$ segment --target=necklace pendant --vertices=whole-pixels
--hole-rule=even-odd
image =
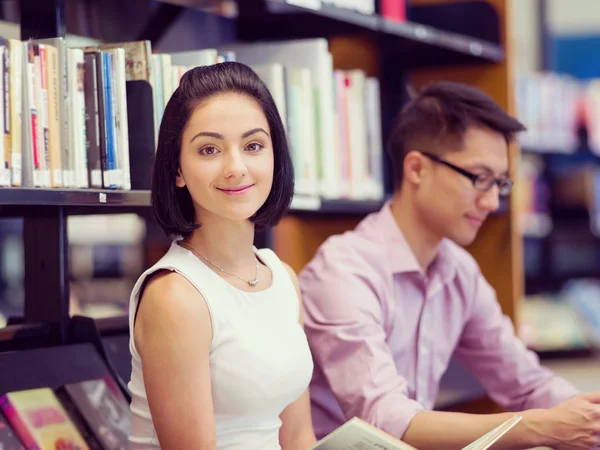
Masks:
[[[258,284],[258,280],[256,279],[254,280],[248,280],[247,283],[251,286],[253,287],[257,285]]]

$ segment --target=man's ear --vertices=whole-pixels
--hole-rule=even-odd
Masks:
[[[403,179],[412,184],[419,185],[422,180],[422,172],[424,167],[423,162],[423,156],[419,152],[413,151],[409,151],[405,157],[403,164]]]
[[[184,188],[186,184],[184,179],[183,178],[180,167],[178,169],[176,179],[176,186],[182,188],[183,186]]]

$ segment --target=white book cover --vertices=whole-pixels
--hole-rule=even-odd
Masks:
[[[302,178],[300,182],[302,183],[302,193],[315,196],[319,194],[319,185],[317,176],[318,166],[317,156],[318,154],[318,145],[316,131],[315,106],[315,95],[311,78],[311,73],[309,69],[308,68],[298,69],[299,81],[301,92],[301,102],[299,103],[301,110],[301,120],[302,128],[301,132],[302,140],[302,146],[298,149],[301,159],[302,168],[301,170]]]
[[[41,133],[40,137],[41,141],[41,147],[43,151],[43,157],[45,166],[43,173],[43,187],[52,187],[50,157],[48,119],[49,114],[48,91],[48,69],[47,46],[46,44],[39,44],[40,78],[40,86],[41,90],[39,114],[39,121]]]
[[[160,61],[162,68],[162,96],[164,100],[164,104],[166,108],[166,106],[172,94],[172,60],[170,54],[160,54]]]
[[[52,46],[56,48],[58,53],[59,100],[60,140],[62,148],[61,160],[63,171],[63,186],[68,187],[74,187],[72,168],[69,165],[71,160],[70,155],[71,150],[69,146],[70,142],[69,140],[70,126],[68,109],[69,105],[68,77],[67,70],[67,53],[64,39],[60,37],[55,38],[41,39],[34,41],[35,42]]]
[[[384,197],[383,164],[383,149],[381,125],[381,114],[380,91],[379,79],[372,77],[367,77],[365,85],[365,110],[367,126],[368,154],[368,189],[370,198],[376,200],[382,200]]]
[[[347,117],[348,115],[348,93],[349,89],[346,85],[346,75],[344,71],[336,70],[334,73],[334,87],[336,106],[335,113],[337,136],[336,154],[337,165],[338,193],[341,199],[350,197],[350,168],[349,134]]]
[[[120,48],[114,50],[113,63],[114,85],[115,87],[115,107],[118,117],[117,137],[118,143],[121,173],[122,183],[122,188],[126,190],[131,190],[130,162],[129,157],[129,133],[127,109],[126,84],[126,79],[125,66],[126,62],[124,49]]]
[[[267,86],[274,100],[286,131],[286,133],[288,128],[287,119],[287,115],[286,92],[285,94],[286,85],[285,74],[283,65],[279,63],[270,63],[272,64],[258,65],[253,65],[252,68]]]
[[[9,66],[10,80],[9,84],[10,88],[10,107],[11,139],[11,181],[13,186],[22,186],[22,178],[21,174],[22,168],[22,152],[23,144],[21,132],[22,131],[23,109],[23,97],[22,92],[23,84],[23,50],[25,44],[17,40],[11,39],[9,42],[9,53],[10,61]]]
[[[67,60],[68,98],[68,105],[67,109],[68,119],[68,140],[69,156],[68,160],[63,162],[64,166],[63,180],[65,187],[78,187],[78,168],[80,164],[82,150],[78,132],[79,122],[78,90],[77,61],[77,49],[71,48],[66,48]]]
[[[35,127],[36,145],[37,169],[34,173],[34,183],[36,187],[50,187],[50,183],[49,170],[44,135],[44,118],[47,114],[47,103],[44,102],[42,71],[43,62],[42,61],[44,44],[40,44],[35,47],[34,56],[34,93],[36,109],[36,120]]]
[[[360,70],[351,70],[346,73],[349,84],[348,99],[348,121],[349,137],[350,159],[350,198],[356,200],[366,200],[369,198],[368,191],[369,176],[368,172],[369,162],[367,131],[367,124],[365,114],[365,81],[366,77],[364,72]]]
[[[34,80],[34,65],[33,50],[34,44],[30,41],[24,43],[22,63],[22,72],[23,76],[22,81],[21,90],[23,106],[22,113],[22,124],[21,133],[22,137],[21,182],[20,186],[27,187],[34,187],[34,150],[33,132],[34,114],[38,114],[35,109],[33,84]]]
[[[165,103],[163,99],[163,89],[159,88],[162,84],[162,66],[160,58],[160,54],[151,54],[152,62],[151,75],[153,79],[153,96],[154,114],[155,136],[155,141],[157,142],[160,125],[165,106]]]
[[[379,450],[383,449],[390,450],[417,450],[417,449],[402,441],[369,424],[365,421],[355,417],[338,428],[315,444],[310,450]],[[513,416],[513,417],[462,449],[463,450],[485,450],[489,448],[516,425],[521,420],[522,416]]]
[[[218,55],[218,51],[215,49],[203,49],[201,50],[194,50],[171,53],[171,64],[189,66],[187,67],[194,68],[200,66],[212,65],[217,63]]]
[[[0,168],[0,186],[6,187],[10,186],[10,169],[8,168],[10,165],[10,148],[5,149],[5,142],[2,136],[0,139],[0,154],[2,155],[3,163]],[[0,63],[7,57],[8,48],[3,45],[0,48]],[[4,130],[5,110],[4,106],[0,107],[0,124],[2,124],[2,130]],[[4,80],[7,79],[3,76],[0,76],[0,91],[4,96],[3,92],[9,88],[5,85]],[[0,68],[3,72],[4,69]]]

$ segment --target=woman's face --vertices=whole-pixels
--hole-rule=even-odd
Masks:
[[[187,186],[195,206],[196,218],[201,223],[211,215],[236,221],[246,220],[254,215],[267,199],[273,183],[274,161],[273,149],[268,122],[258,102],[245,95],[234,93],[217,94],[197,106],[191,115],[182,134],[180,161],[180,170],[176,180],[177,187]]]

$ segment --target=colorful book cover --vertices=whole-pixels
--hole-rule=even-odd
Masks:
[[[57,393],[64,403],[72,402],[83,419],[90,431],[105,450],[127,450],[131,448],[128,438],[131,432],[131,426],[129,410],[129,404],[111,378],[104,378],[69,384],[60,388]]]
[[[23,446],[2,414],[0,414],[0,450],[24,450]]]
[[[77,429],[70,419],[62,405],[51,389],[47,388],[41,388],[31,390],[12,392],[0,397],[0,407],[21,441],[28,450],[54,450],[64,448],[72,450],[90,450]]]

